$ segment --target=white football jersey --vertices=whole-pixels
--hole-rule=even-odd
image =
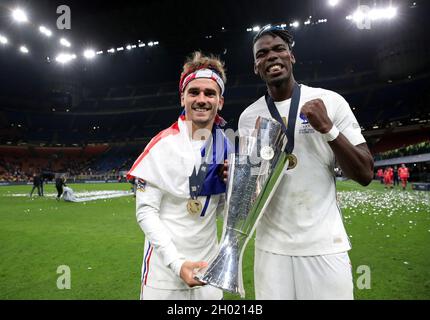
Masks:
[[[279,186],[257,227],[256,248],[278,254],[297,256],[309,256],[339,253],[349,250],[351,246],[344,227],[340,209],[337,203],[334,171],[335,161],[334,154],[324,136],[312,128],[308,121],[300,112],[301,107],[307,102],[318,98],[323,100],[329,117],[342,134],[354,145],[365,143],[360,127],[348,104],[343,97],[332,91],[301,85],[301,96],[296,121],[294,154],[298,161],[297,166],[293,169],[285,171]],[[263,96],[251,105],[241,114],[239,122],[239,132],[241,136],[248,135],[253,131],[258,116],[272,118]],[[291,99],[274,103],[282,117],[288,118]]]

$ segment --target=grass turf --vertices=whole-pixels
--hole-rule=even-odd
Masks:
[[[0,299],[138,299],[140,287],[140,273],[144,236],[135,220],[134,199],[129,197],[93,201],[84,203],[68,203],[55,201],[53,197],[13,197],[12,194],[28,194],[32,186],[9,186],[0,188]],[[365,189],[355,183],[347,181],[337,184],[346,228],[354,248],[349,252],[353,266],[354,284],[360,279],[359,266],[369,266],[371,273],[370,289],[359,289],[355,284],[355,299],[430,299],[430,251],[427,246],[430,241],[430,193],[385,189],[377,181]],[[244,280],[247,299],[254,299],[253,278],[253,241],[250,241],[244,256]],[[75,192],[87,190],[129,190],[130,184],[77,184],[71,185]],[[71,270],[71,290],[61,290],[57,289],[57,267],[67,265]],[[54,185],[46,185],[44,194],[55,193]],[[238,299],[238,296],[225,293],[225,299]]]

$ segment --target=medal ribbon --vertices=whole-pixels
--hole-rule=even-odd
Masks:
[[[190,196],[193,200],[197,199],[200,193],[206,177],[207,171],[209,165],[208,163],[209,157],[212,157],[212,152],[213,140],[215,140],[215,135],[216,134],[212,133],[213,138],[207,143],[203,150],[205,157],[200,166],[198,174],[194,165],[193,172],[189,178],[189,182]],[[208,150],[205,148],[208,147]]]
[[[280,123],[282,128],[283,133],[287,136],[287,144],[284,151],[288,154],[291,154],[294,148],[294,141],[296,120],[297,116],[300,99],[301,91],[301,87],[295,81],[294,85],[293,90],[289,112],[288,119],[288,126],[286,127],[272,98],[269,94],[269,92],[266,93],[265,98],[269,111],[272,117]]]

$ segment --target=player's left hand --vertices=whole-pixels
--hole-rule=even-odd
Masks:
[[[305,115],[312,127],[317,131],[323,134],[329,132],[333,125],[332,122],[328,116],[326,108],[323,101],[320,99],[316,99],[309,101],[304,104],[301,109],[301,113]]]

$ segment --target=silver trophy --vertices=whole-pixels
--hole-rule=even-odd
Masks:
[[[243,299],[245,295],[242,273],[242,259],[246,246],[254,231],[259,219],[270,201],[283,175],[284,170],[288,164],[287,156],[284,150],[287,140],[285,135],[282,131],[281,126],[277,121],[259,117],[256,122],[255,130],[252,136],[239,138],[239,149],[237,153],[230,155],[227,188],[227,197],[224,212],[224,221],[222,238],[218,254],[208,267],[196,275],[196,279],[202,282],[235,294],[240,294]]]

